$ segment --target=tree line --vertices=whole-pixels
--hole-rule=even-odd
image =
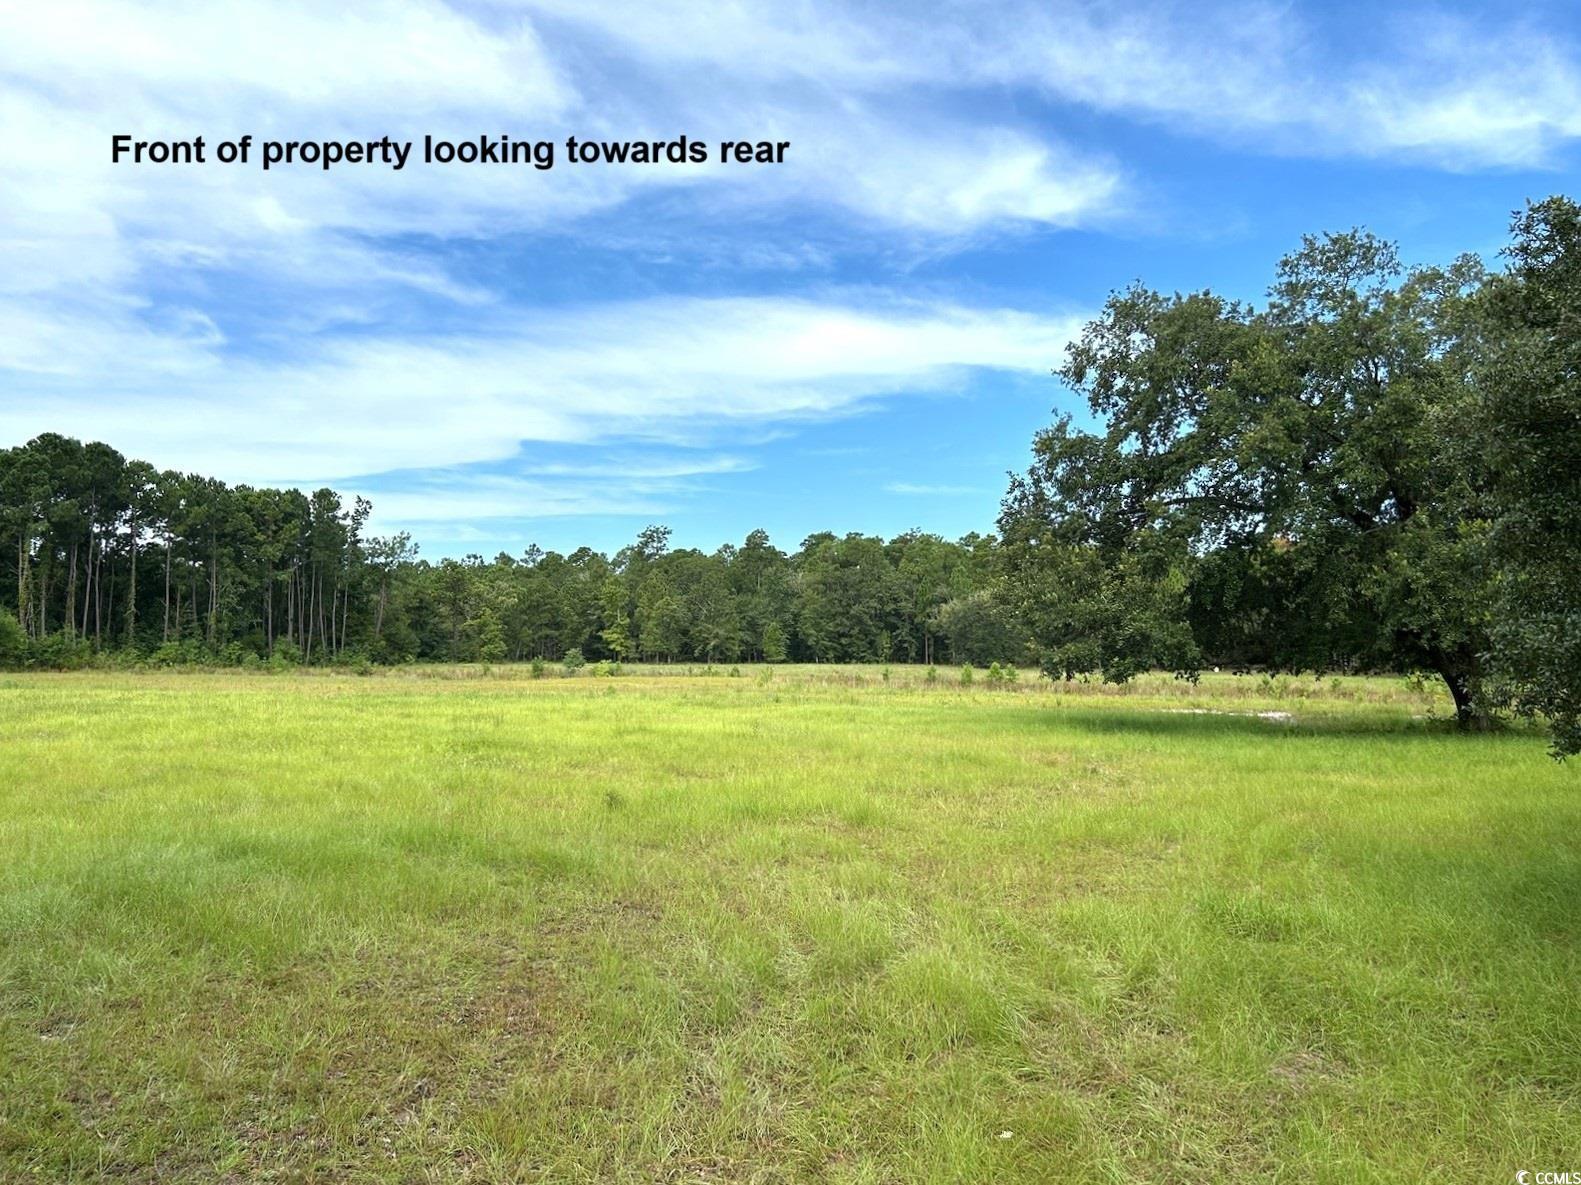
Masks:
[[[1206,665],[1277,670],[1423,670],[1442,677],[1467,728],[1511,710],[1549,719],[1561,752],[1581,746],[1581,206],[1553,197],[1517,214],[1502,270],[1467,255],[1441,267],[1402,267],[1393,246],[1363,231],[1309,238],[1281,263],[1262,307],[1205,292],[1165,295],[1137,285],[1112,296],[1055,372],[1088,403],[1094,429],[1062,417],[1035,438],[1030,470],[1011,479],[995,533],[948,540],[916,530],[893,538],[818,532],[787,554],[761,530],[711,553],[670,547],[670,530],[654,525],[612,556],[590,549],[426,561],[408,535],[368,536],[369,502],[334,493],[235,486],[126,459],[110,446],[46,434],[0,455],[0,663],[71,666],[101,654],[133,654],[158,661],[494,661],[568,656],[661,661],[1032,662],[1057,679],[1097,672],[1113,681],[1160,667],[1190,677]]]
[[[48,433],[0,454],[0,526],[10,541],[0,562],[1,601],[16,636],[9,654],[41,665],[78,665],[96,654],[124,653],[162,661],[230,661],[277,658],[295,662],[557,660],[574,650],[590,660],[901,662],[1011,662],[1026,650],[1000,601],[991,596],[998,556],[994,537],[974,534],[953,541],[915,530],[888,540],[859,534],[814,533],[789,555],[760,530],[712,552],[670,548],[670,528],[652,525],[611,556],[584,546],[566,555],[529,545],[522,554],[427,561],[408,534],[372,535],[365,530],[372,504],[334,492],[230,486],[213,478],[156,469],[108,447]]]

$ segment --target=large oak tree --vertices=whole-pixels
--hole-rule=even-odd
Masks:
[[[1460,425],[1476,409],[1469,365],[1479,350],[1481,266],[1468,258],[1447,269],[1402,270],[1390,245],[1359,232],[1310,239],[1282,263],[1267,305],[1258,310],[1207,292],[1167,296],[1138,287],[1115,295],[1069,351],[1061,376],[1085,398],[1098,428],[1084,431],[1066,416],[1037,436],[1030,472],[1013,480],[1000,517],[1011,584],[1051,674],[1096,670],[1119,680],[1151,666],[1194,672],[1206,651],[1278,668],[1319,670],[1342,664],[1426,668],[1444,678],[1463,725],[1480,722],[1488,620],[1488,476],[1477,449]]]

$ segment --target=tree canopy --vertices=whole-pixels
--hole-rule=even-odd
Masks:
[[[1499,701],[1573,720],[1574,664],[1560,658],[1576,636],[1575,497],[1577,392],[1575,385],[1575,206],[1558,200],[1519,217],[1511,270],[1493,277],[1471,256],[1442,267],[1402,268],[1393,247],[1362,231],[1308,238],[1280,267],[1260,309],[1207,292],[1166,296],[1139,286],[1115,294],[1070,349],[1059,375],[1085,399],[1095,430],[1063,416],[1034,440],[1032,467],[1011,483],[1000,517],[1007,584],[1046,670],[1061,676],[1092,669],[1119,680],[1152,666],[1193,674],[1209,655],[1245,666],[1318,671],[1340,667],[1430,670],[1444,679],[1463,726],[1480,726]]]
[[[32,659],[58,665],[117,650],[172,661],[286,657],[305,662],[560,658],[575,648],[589,658],[703,661],[909,661],[933,657],[982,663],[1020,659],[1015,636],[959,625],[952,604],[989,595],[997,577],[993,539],[974,535],[958,542],[916,531],[889,540],[858,534],[814,534],[793,554],[776,547],[762,530],[712,552],[670,548],[670,529],[652,525],[612,556],[584,547],[565,555],[530,545],[518,556],[423,559],[409,535],[369,536],[370,503],[323,489],[313,493],[237,486],[127,460],[111,447],[48,434],[0,454],[0,528],[9,540],[0,560],[0,665]]]

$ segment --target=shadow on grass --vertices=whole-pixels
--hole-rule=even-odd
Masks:
[[[1469,732],[1458,729],[1453,720],[1442,718],[1406,718],[1340,713],[1304,713],[1299,709],[1234,710],[1117,706],[1113,708],[1064,708],[1055,717],[1032,709],[1029,719],[1045,722],[1052,718],[1087,732],[1102,734],[1128,734],[1185,740],[1230,735],[1281,741],[1365,737],[1372,741],[1401,742],[1437,741],[1442,743],[1488,745],[1546,743],[1546,730],[1523,722],[1506,723],[1491,731]]]

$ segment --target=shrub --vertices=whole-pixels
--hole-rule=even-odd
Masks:
[[[302,654],[300,648],[292,641],[282,641],[276,643],[268,661],[269,669],[276,671],[283,671],[292,669],[300,665],[302,660]]]
[[[936,666],[930,664],[925,674],[925,681],[930,684],[937,683],[939,677]]]
[[[52,670],[76,670],[84,668],[91,663],[93,655],[92,649],[88,642],[65,631],[61,631],[50,635],[35,644],[31,652],[31,663],[36,667]]]
[[[960,682],[962,686],[970,686],[973,681],[973,668],[968,664],[962,664],[960,675]]]
[[[1017,682],[1019,675],[1016,667],[1009,663],[1001,664],[996,661],[991,663],[987,673],[988,682],[995,685],[1008,685]]]
[[[25,664],[28,647],[26,636],[16,617],[4,610],[0,610],[0,669],[17,669]]]
[[[183,661],[182,648],[179,642],[166,641],[154,649],[148,656],[148,661],[151,666],[160,667],[168,667],[178,665]]]
[[[546,670],[546,664],[544,660],[541,656],[536,656],[531,660],[530,669],[532,678],[536,679],[544,677]]]
[[[574,647],[567,651],[562,662],[564,670],[569,674],[581,669],[586,666],[586,660],[580,648]]]

